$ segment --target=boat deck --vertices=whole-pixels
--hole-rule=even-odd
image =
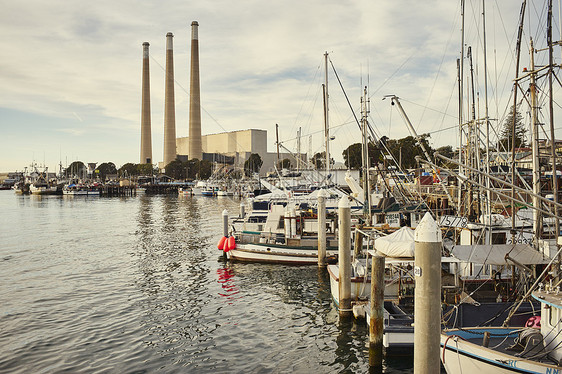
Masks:
[[[462,354],[462,349],[457,348],[458,344],[454,343],[456,339],[461,340],[483,347],[485,339],[485,332],[490,332],[487,348],[500,354],[497,360],[499,362],[512,360],[514,356],[523,360],[529,360],[546,364],[559,364],[549,357],[542,343],[542,335],[540,344],[533,344],[532,337],[536,337],[540,336],[540,330],[536,329],[522,327],[518,328],[501,328],[480,327],[475,328],[444,330],[443,334],[448,335],[443,345],[447,345],[447,350],[454,352],[458,349],[460,354]],[[511,356],[510,358],[502,359],[502,355]],[[527,339],[520,337],[525,335]]]

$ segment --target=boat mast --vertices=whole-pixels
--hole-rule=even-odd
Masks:
[[[329,96],[328,91],[328,52],[326,51],[324,55],[325,59],[325,73],[324,96],[324,112],[325,140],[326,166],[325,164],[326,172],[326,178],[328,178],[330,171],[330,160],[329,143],[330,139],[329,132],[329,111],[328,100]]]
[[[489,119],[488,96],[487,62],[486,24],[485,17],[485,1],[482,0],[482,9],[483,31],[483,42],[484,64],[484,83],[485,105],[485,113],[486,135],[486,157],[485,161],[486,169],[486,174],[490,175],[490,124]],[[487,178],[485,184],[487,188],[486,191],[486,201],[484,214],[491,216],[491,203],[490,180],[491,179]],[[491,244],[491,227],[489,227],[488,244]]]
[[[363,209],[364,216],[369,225],[371,224],[371,199],[369,175],[370,163],[369,165],[368,137],[367,133],[369,108],[370,101],[367,92],[367,87],[365,87],[361,101],[361,111],[362,115],[361,118],[362,140],[362,155],[363,177],[364,202]]]
[[[464,78],[463,74],[464,62],[464,10],[465,0],[461,0],[461,56],[460,61],[457,59],[458,80],[459,90],[459,149],[458,156],[459,166],[463,164],[463,121],[463,82]],[[458,183],[457,196],[457,212],[460,214],[462,206],[462,187],[460,183]],[[466,174],[466,171],[460,166],[459,167],[459,172],[462,174]],[[466,153],[465,158],[466,160]]]
[[[529,87],[531,102],[531,113],[532,147],[532,155],[533,179],[532,186],[534,195],[532,201],[533,205],[536,209],[533,210],[533,231],[536,239],[541,238],[542,228],[541,215],[538,209],[540,208],[540,202],[536,195],[540,195],[540,167],[538,133],[539,122],[538,121],[538,113],[536,94],[536,74],[534,60],[535,49],[534,48],[533,40],[531,37],[530,44],[530,87]]]
[[[553,200],[556,204],[558,201],[558,183],[557,168],[556,145],[554,126],[553,95],[553,83],[552,79],[553,75],[553,54],[552,31],[552,0],[548,0],[548,12],[547,41],[549,52],[549,71],[548,75],[549,91],[549,116],[551,139],[551,153],[553,170],[552,168],[552,182]],[[555,218],[555,235],[558,236],[560,231],[559,228],[559,219]],[[554,207],[555,217],[558,217],[558,209],[556,205]]]
[[[515,161],[515,131],[517,112],[517,105],[518,83],[520,60],[521,45],[523,28],[524,17],[526,8],[526,0],[524,0],[521,7],[520,14],[520,18],[517,38],[516,51],[516,67],[514,84],[513,89],[512,127],[511,132],[512,145],[511,150],[511,183],[515,185],[516,176]],[[515,217],[516,213],[515,208],[515,191],[512,186],[511,194],[512,198],[511,205],[512,231],[512,242],[515,242]]]

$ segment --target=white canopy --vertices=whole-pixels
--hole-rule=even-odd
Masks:
[[[400,257],[413,258],[415,253],[414,230],[408,227],[403,227],[391,234],[375,239],[375,249],[388,257]]]
[[[508,254],[509,258],[513,259],[519,263],[526,265],[539,264],[547,264],[551,260],[538,251],[526,244],[496,244],[494,245],[455,245],[450,252],[453,256],[463,261],[475,263],[479,264],[498,265],[513,264],[506,259],[506,254]]]

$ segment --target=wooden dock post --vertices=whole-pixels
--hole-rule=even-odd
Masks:
[[[375,253],[372,257],[371,284],[370,305],[369,338],[369,366],[372,368],[382,368],[383,354],[384,309],[384,295],[385,283],[384,279],[385,269],[385,257]]]
[[[414,313],[414,374],[427,374],[440,373],[440,356],[441,310],[441,236],[437,223],[428,211],[418,225],[415,231],[415,259],[414,264],[415,286]]]
[[[326,208],[326,200],[325,195],[323,190],[320,190],[318,194],[317,217],[318,215],[318,267],[325,267],[326,265]]]
[[[348,317],[352,315],[351,300],[351,225],[350,204],[348,198],[344,196],[340,200],[338,205],[339,249],[338,253],[339,267],[339,313],[340,317]]]

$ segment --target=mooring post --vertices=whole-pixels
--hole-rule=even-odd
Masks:
[[[437,224],[428,211],[418,225],[415,231],[415,260],[414,264],[415,286],[414,313],[414,374],[427,374],[440,373],[440,359],[439,355],[440,349],[441,317],[441,234]]]
[[[385,257],[375,253],[372,257],[371,284],[370,305],[369,338],[369,366],[373,368],[382,367],[383,355],[383,342],[384,320],[384,294],[385,284],[384,280],[385,266]]]
[[[318,267],[325,267],[326,265],[326,202],[325,195],[323,190],[320,190],[318,194],[317,217],[318,215]]]
[[[229,232],[228,227],[228,212],[225,208],[222,213],[223,223],[223,236],[228,236]]]
[[[343,317],[347,317],[352,315],[351,300],[351,225],[350,204],[348,198],[344,196],[340,199],[338,207],[339,245],[338,257],[339,261],[339,314]]]

